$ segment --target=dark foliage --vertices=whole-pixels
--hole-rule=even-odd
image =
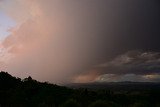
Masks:
[[[33,79],[29,76],[29,77],[22,80],[18,78],[12,76],[6,72],[0,72],[0,107],[160,107],[160,88],[151,88],[147,89],[147,87],[144,87],[139,90],[134,89],[134,90],[129,89],[128,91],[127,88],[129,87],[124,87],[124,90],[121,86],[121,90],[115,89],[117,90],[113,90],[109,88],[105,89],[92,89],[86,88],[74,89],[56,85],[45,82],[39,82]],[[116,85],[114,85],[114,88],[116,88]]]

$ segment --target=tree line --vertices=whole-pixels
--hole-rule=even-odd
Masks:
[[[160,107],[160,89],[148,90],[144,87],[144,90],[139,91],[131,90],[123,92],[122,90],[116,91],[115,91],[108,89],[93,90],[85,88],[74,89],[63,86],[60,86],[46,82],[37,82],[39,81],[33,79],[30,76],[24,79],[17,78],[12,76],[6,72],[2,71],[1,73],[0,71],[0,107]]]

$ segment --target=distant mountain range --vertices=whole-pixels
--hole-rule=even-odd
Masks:
[[[75,83],[69,84],[66,86],[73,88],[81,88],[96,89],[101,89],[116,90],[144,90],[149,89],[147,90],[152,89],[160,89],[160,82],[137,82],[126,81],[122,82],[101,82],[85,83]]]

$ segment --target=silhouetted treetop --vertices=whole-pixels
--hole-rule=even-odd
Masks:
[[[0,89],[5,89],[12,88],[19,84],[21,81],[20,79],[12,76],[6,72],[2,71],[0,73]]]
[[[32,81],[33,80],[31,76],[30,76],[26,78],[25,77],[24,81]]]

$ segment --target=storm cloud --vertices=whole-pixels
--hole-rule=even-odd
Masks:
[[[87,72],[89,72],[88,74],[86,73],[83,75],[79,76],[79,78],[74,81],[80,81],[80,76],[83,80],[84,77],[93,77],[92,79],[86,80],[92,82],[96,80],[101,81],[139,81],[159,81],[160,79],[160,53],[158,52],[152,52],[134,51],[129,51],[112,59],[112,60],[107,62],[103,64],[97,65],[92,68]],[[96,75],[92,75],[93,74],[98,74]],[[92,74],[91,73],[92,71]],[[149,77],[151,78],[148,78]]]
[[[151,77],[159,74],[160,54],[159,56],[160,46],[160,36],[160,12],[159,1],[153,0],[143,0],[139,1],[131,0],[100,0],[102,1],[94,0],[21,0],[16,0],[12,1],[8,0],[2,0],[0,3],[0,9],[9,17],[16,21],[16,26],[15,26],[7,31],[11,33],[1,43],[1,51],[0,56],[2,56],[0,60],[1,64],[1,68],[13,75],[18,76],[23,78],[30,75],[34,78],[43,81],[48,81],[56,83],[77,82],[85,82],[94,81],[102,76],[104,78],[113,77],[123,78],[131,78],[133,79],[143,77]],[[130,51],[132,50],[143,50],[141,51]]]
[[[125,74],[129,73],[138,74],[147,74],[156,73],[160,73],[160,53],[156,52],[145,52],[135,51],[132,51],[128,52],[124,54],[117,57],[111,61],[103,64],[99,65],[100,68],[108,73],[119,74]]]

